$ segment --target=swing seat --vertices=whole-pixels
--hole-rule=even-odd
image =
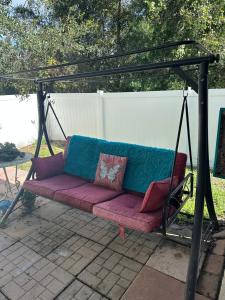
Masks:
[[[78,187],[86,183],[86,181],[78,177],[65,174],[61,174],[63,175],[59,175],[51,177],[41,180],[29,180],[25,181],[23,185],[24,189],[34,193],[34,194],[39,195],[45,197],[49,199],[53,199],[54,195],[57,191],[70,189],[73,188]]]
[[[99,204],[95,205],[93,209],[93,214],[104,219],[109,220],[115,223],[117,223],[121,226],[140,231],[145,232],[152,232],[156,228],[160,227],[162,219],[162,209],[153,212],[143,213],[139,212],[143,201],[143,197],[137,196],[129,193],[116,197],[115,199]]]
[[[174,154],[172,150],[163,149],[115,142],[111,142],[87,137],[73,136],[65,148],[64,163],[62,170],[62,174],[49,177],[40,180],[36,179],[25,181],[23,186],[25,190],[28,190],[36,194],[91,213],[95,215],[119,224],[121,229],[127,227],[145,232],[149,232],[161,226],[162,220],[162,208],[165,202],[169,192],[168,179],[171,173]],[[118,192],[107,187],[100,186],[92,183],[94,179],[99,156],[100,153],[109,153],[113,155],[128,156],[128,163],[123,184],[123,190]],[[174,171],[174,177],[177,181],[176,185],[180,184],[184,178],[187,155],[182,153],[177,153]],[[145,203],[144,198],[146,192],[150,184],[154,187],[153,191],[147,199],[154,202],[154,210],[141,210],[142,205]],[[45,164],[45,170],[51,174],[51,167],[53,158],[50,157],[44,160]],[[158,188],[166,179],[167,185],[166,191]]]
[[[74,188],[57,191],[54,195],[54,196],[53,200],[66,204],[72,207],[78,208],[85,211],[92,213],[93,209],[93,206],[99,203],[107,201],[112,199],[121,194],[121,192],[119,192],[103,187],[90,183],[87,183]]]

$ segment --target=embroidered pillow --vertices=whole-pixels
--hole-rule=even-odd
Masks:
[[[122,185],[127,162],[127,157],[123,157],[112,155],[101,153],[100,154],[96,172],[94,184],[104,186],[117,191],[122,191]]]
[[[165,179],[160,181],[152,182],[146,192],[144,197],[140,211],[141,212],[148,212],[157,210],[161,208],[164,204],[167,196],[168,196],[170,184],[170,178]],[[173,190],[178,185],[179,181],[178,177],[174,175],[173,180]]]
[[[63,173],[64,163],[63,153],[61,152],[57,154],[52,156],[46,157],[41,158],[43,157],[32,158],[32,163],[37,180],[41,180],[46,178],[58,175]]]

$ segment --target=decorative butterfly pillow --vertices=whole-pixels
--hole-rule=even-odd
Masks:
[[[112,155],[101,153],[100,154],[96,172],[94,184],[104,186],[117,191],[122,191],[122,187],[124,175],[127,163],[127,157],[123,157]]]

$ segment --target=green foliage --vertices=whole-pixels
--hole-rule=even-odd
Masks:
[[[211,173],[212,194],[213,196],[214,205],[218,219],[224,219],[225,217],[225,184],[224,179],[214,177]],[[193,215],[194,213],[195,203],[195,199],[197,175],[197,172],[198,171],[194,170],[194,194],[192,198],[188,200],[184,207],[182,211]],[[206,205],[205,204],[204,211],[204,217],[208,218],[209,217]],[[187,173],[189,173],[191,169],[186,169]]]
[[[179,1],[169,0],[147,0],[143,1],[135,0],[80,0],[76,1],[68,0],[28,0],[26,6],[10,7],[10,1],[2,1],[0,5],[0,18],[2,23],[0,27],[0,74],[5,74],[15,71],[48,65],[52,65],[76,60],[82,57],[92,57],[146,47],[170,41],[189,39],[195,39],[202,43],[213,52],[221,54],[221,61],[216,68],[212,69],[210,87],[216,88],[225,87],[224,71],[225,45],[225,2],[218,0],[183,0]],[[135,91],[157,89],[174,89],[182,87],[182,82],[174,76],[168,78],[160,76],[156,77],[147,73],[123,76],[121,75],[114,78],[104,78],[100,80],[90,80],[67,84],[59,83],[49,86],[49,90],[54,91],[92,92],[101,89],[108,91]],[[114,67],[129,63],[139,64],[148,61],[154,61],[172,58],[180,58],[189,55],[196,54],[191,47],[179,47],[172,51],[163,51],[133,56],[128,59],[115,60],[93,64],[89,66],[84,64],[73,67],[28,74],[29,79],[41,76],[56,76],[60,74],[70,74],[76,72]],[[15,81],[7,83],[1,82],[0,93],[30,93],[36,89],[33,81]]]
[[[42,141],[41,148],[40,150],[39,157],[46,157],[51,155],[49,151],[47,146],[43,140]],[[26,146],[21,149],[20,150],[27,153],[27,152],[33,154],[35,153],[36,145],[36,143],[34,143],[34,144]],[[18,168],[25,171],[29,171],[29,170],[31,166],[31,162],[30,161],[23,164],[18,165]],[[53,143],[52,145],[54,154],[56,154],[63,151],[63,147],[59,147]]]

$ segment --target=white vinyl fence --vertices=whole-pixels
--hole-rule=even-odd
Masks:
[[[77,134],[103,138],[114,141],[120,141],[153,146],[170,148],[174,149],[176,138],[182,102],[182,91],[164,91],[121,93],[104,93],[100,91],[95,94],[51,94],[51,99],[54,100],[54,108],[58,116],[67,135]],[[220,107],[225,107],[225,89],[213,89],[209,91],[209,145],[210,165],[213,166],[217,131],[218,116]],[[188,99],[194,164],[197,164],[198,124],[198,107],[197,94],[193,91],[191,91]],[[53,114],[49,114],[49,118],[48,127],[51,140],[62,139],[63,137],[52,115]],[[185,118],[180,143],[180,151],[188,153],[188,148],[185,124]]]
[[[182,91],[165,91],[122,93],[104,93],[100,91],[96,93],[68,94],[50,94],[54,109],[67,135],[80,134],[94,137],[103,138],[114,141],[120,141],[146,145],[160,147],[164,147],[174,149],[176,138],[182,102]],[[0,142],[9,141],[13,142],[20,146],[31,143],[36,139],[37,133],[37,120],[36,95],[30,95],[29,99],[21,102],[14,96],[0,96]],[[216,140],[218,117],[220,107],[225,107],[225,89],[209,90],[209,146],[210,164],[213,165]],[[189,98],[189,111],[194,163],[196,164],[197,160],[198,124],[198,104],[196,92],[191,91]],[[55,140],[63,140],[63,136],[50,110],[48,118],[48,127],[50,139]],[[180,151],[188,152],[186,132],[185,125],[183,129],[180,142]]]
[[[13,142],[19,147],[31,144],[37,139],[37,104],[36,95],[31,95],[25,100],[20,101],[22,98],[11,95],[5,96],[0,96],[0,143],[9,142]]]

